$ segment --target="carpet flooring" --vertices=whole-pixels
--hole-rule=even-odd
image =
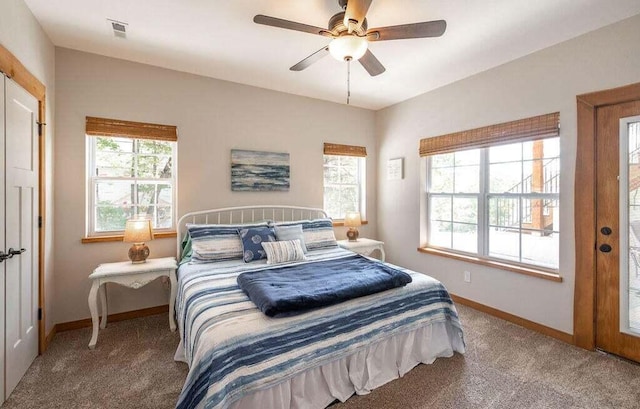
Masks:
[[[332,405],[330,409],[355,409],[500,408],[640,408],[640,366],[620,359],[595,352],[585,351],[463,306],[458,307],[466,335],[467,353],[447,359],[438,359],[433,365],[420,365],[400,379],[391,382],[364,396],[354,396],[345,402]],[[187,365],[173,361],[173,355],[178,342],[178,335],[169,331],[165,314],[109,324],[105,330],[101,330],[95,351],[87,349],[91,330],[85,329],[58,333],[44,356],[38,357],[2,408],[170,408],[174,406],[187,373]]]

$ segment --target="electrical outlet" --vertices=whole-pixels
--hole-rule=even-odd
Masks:
[[[464,282],[470,283],[471,281],[471,275],[470,271],[464,271]]]

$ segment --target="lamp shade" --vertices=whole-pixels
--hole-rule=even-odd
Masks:
[[[143,243],[149,241],[153,239],[153,232],[151,222],[151,220],[147,219],[130,219],[126,221],[124,236],[123,241],[131,243]]]
[[[361,221],[361,216],[359,212],[347,212],[345,216],[344,226],[347,227],[357,227],[361,226],[362,222]]]
[[[340,61],[350,58],[354,60],[360,59],[367,51],[368,45],[366,38],[353,35],[343,35],[332,40],[329,45],[329,52],[334,58]]]

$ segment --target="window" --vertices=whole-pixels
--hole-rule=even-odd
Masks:
[[[366,149],[362,147],[332,144],[325,144],[324,155],[324,209],[331,218],[340,220],[345,218],[346,213],[352,211],[359,211],[363,220],[365,216],[365,201]]]
[[[121,233],[124,229],[126,220],[135,216],[145,215],[151,219],[155,230],[173,230],[175,223],[175,204],[176,178],[175,171],[177,138],[160,138],[148,129],[142,128],[143,137],[132,137],[130,129],[107,130],[103,129],[90,131],[90,119],[109,121],[98,118],[87,118],[88,172],[88,236]],[[129,124],[129,122],[117,121],[119,123]],[[173,132],[169,135],[175,135],[175,126]]]
[[[547,119],[556,125],[556,132],[545,129],[536,130],[541,138],[535,139],[536,132],[528,131],[526,137],[520,137],[514,131],[513,143],[507,143],[509,139],[502,139],[497,143],[475,135],[478,147],[468,144],[457,150],[454,143],[447,145],[446,149],[431,149],[426,157],[427,164],[426,223],[426,238],[428,247],[512,263],[534,266],[557,270],[559,265],[559,143],[558,116]],[[447,139],[434,140],[431,147],[438,146],[443,147],[447,141],[454,140],[459,143],[462,138],[453,138],[446,134]],[[504,137],[504,133],[494,130],[490,134]]]

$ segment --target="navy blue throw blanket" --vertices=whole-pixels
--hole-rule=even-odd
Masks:
[[[237,281],[240,287],[264,314],[270,317],[283,317],[297,315],[313,309],[324,307],[394,288],[404,286],[412,281],[409,274],[384,264],[373,261],[358,255],[338,259],[313,262],[303,264],[243,273],[238,276]]]

